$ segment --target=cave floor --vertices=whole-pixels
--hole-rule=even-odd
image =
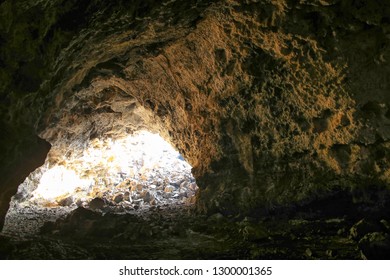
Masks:
[[[23,237],[9,234],[0,236],[0,259],[7,259],[363,259],[388,258],[388,234],[384,231],[379,232],[372,223],[365,220],[355,220],[344,217],[335,217],[326,219],[279,216],[272,216],[260,219],[240,216],[224,216],[220,213],[208,216],[196,214],[192,206],[169,206],[167,207],[158,207],[136,214],[121,214],[96,212],[83,208],[74,209],[69,215],[58,220],[45,223],[38,234]]]

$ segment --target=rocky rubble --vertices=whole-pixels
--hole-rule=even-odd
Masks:
[[[1,233],[2,235],[9,236],[15,239],[23,240],[29,237],[34,236],[38,233],[45,222],[53,221],[53,222],[69,214],[74,208],[66,207],[38,207],[33,205],[27,206],[28,205],[20,207],[15,206],[10,209],[7,214],[4,227]]]
[[[350,229],[350,233],[349,237],[354,240],[358,242],[358,245],[361,250],[362,257],[365,259],[388,259],[390,256],[390,233],[389,228],[386,227],[389,221],[383,220],[379,221],[363,219],[354,224]]]
[[[111,206],[103,199],[97,197],[90,201],[86,207],[57,207],[39,211],[23,207],[7,215],[15,215],[7,221],[13,220],[20,227],[13,227],[14,232],[0,235],[0,254],[1,258],[16,259],[20,258],[43,259],[57,258],[64,259],[84,258],[89,259],[272,259],[388,259],[390,255],[390,220],[386,218],[379,218],[370,211],[364,213],[365,205],[350,206],[345,199],[344,206],[354,214],[345,215],[345,209],[326,208],[322,205],[329,202],[319,200],[312,204],[310,208],[302,208],[290,213],[275,213],[262,217],[235,215],[225,215],[219,212],[208,216],[197,213],[194,205],[173,204],[142,207],[137,210],[120,210],[119,205]],[[23,219],[28,219],[30,224],[34,223],[35,234],[25,235],[16,235],[17,231],[23,231],[26,223]],[[120,205],[126,198],[130,194],[120,193],[113,197]],[[51,212],[48,218],[43,216]]]
[[[12,259],[19,258],[44,259],[56,258],[65,259],[83,258],[88,259],[251,259],[387,259],[389,255],[389,231],[384,227],[380,228],[362,225],[379,223],[375,220],[367,222],[367,218],[356,220],[350,220],[344,217],[334,217],[318,216],[310,218],[277,216],[269,216],[261,219],[245,216],[228,216],[218,213],[208,216],[195,214],[193,206],[170,205],[166,207],[157,207],[142,211],[127,213],[102,212],[80,207],[71,211],[65,216],[55,221],[46,222],[40,231],[39,236],[32,236],[22,239],[18,239],[1,236],[3,242],[0,246],[0,257]],[[363,237],[358,240],[351,236],[350,231]],[[381,224],[389,222],[382,219]]]
[[[113,190],[105,189],[100,189],[94,193],[95,198],[89,201],[86,199],[77,201],[76,205],[96,210],[98,209],[104,212],[123,212],[135,210],[142,210],[151,208],[158,206],[165,206],[175,204],[189,205],[195,203],[195,193],[198,188],[195,182],[190,179],[181,179],[183,180],[180,184],[172,183],[173,184],[168,183],[166,184],[154,181],[155,184],[147,184],[147,182],[143,184],[128,180],[124,181]]]
[[[58,204],[54,204],[50,207],[40,205],[26,202],[19,205],[15,202],[8,212],[6,218],[6,222],[4,226],[3,233],[8,235],[27,236],[36,234],[46,221],[54,221],[61,217],[64,217],[77,207],[82,207],[105,214],[108,213],[128,213],[137,214],[137,212],[142,212],[155,209],[163,209],[174,205],[181,206],[179,205],[188,206],[194,204],[195,200],[195,193],[197,189],[195,182],[191,182],[184,180],[181,184],[169,185],[151,185],[123,182],[120,187],[113,190],[102,189],[98,191],[93,199],[89,198],[81,198],[76,201],[69,196],[60,200]],[[64,201],[73,203],[62,204]]]
[[[18,234],[34,234],[45,221],[51,221],[70,212],[77,207],[82,207],[104,213],[131,213],[156,208],[163,208],[169,205],[192,205],[195,201],[195,197],[198,187],[191,173],[191,167],[171,146],[156,135],[145,132],[140,132],[135,136],[113,142],[94,140],[81,154],[68,157],[62,165],[57,164],[48,168],[48,162],[52,162],[55,152],[51,151],[47,159],[47,165],[40,168],[30,175],[20,187],[18,193],[14,197],[6,221],[4,233],[14,232]],[[46,174],[56,169],[67,172],[50,175],[52,180],[46,180]],[[68,180],[69,176],[79,177],[83,179]],[[71,187],[66,189],[67,183]],[[77,185],[71,186],[76,181]],[[159,142],[159,146],[153,146]]]

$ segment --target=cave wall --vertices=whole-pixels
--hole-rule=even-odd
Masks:
[[[390,6],[383,1],[345,0],[290,1],[286,0],[250,1],[112,1],[108,4],[98,0],[72,1],[7,1],[0,5],[1,22],[0,31],[1,125],[6,133],[1,138],[2,176],[7,178],[21,159],[37,146],[32,140],[39,136],[49,142],[62,142],[65,146],[71,142],[126,132],[122,125],[133,121],[130,112],[134,103],[146,109],[146,125],[159,132],[179,150],[193,167],[193,172],[201,189],[197,201],[197,209],[202,212],[243,213],[265,213],[281,207],[292,208],[341,191],[350,193],[357,201],[366,200],[372,203],[384,203],[385,196],[371,196],[366,193],[388,191],[390,180],[389,156],[390,116],[389,74],[390,44]],[[2,193],[16,193],[17,184],[4,184]],[[0,202],[1,206],[8,205],[9,199],[6,195]]]

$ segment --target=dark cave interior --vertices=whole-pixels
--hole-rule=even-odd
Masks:
[[[390,253],[390,4],[385,1],[353,0],[266,0],[188,0],[113,0],[0,0],[0,163],[0,259],[389,259]]]

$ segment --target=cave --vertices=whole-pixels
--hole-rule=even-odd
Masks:
[[[261,1],[180,0],[146,1],[53,0],[49,1],[3,0],[0,4],[0,139],[1,159],[0,176],[0,259],[388,259],[390,255],[390,30],[390,5],[384,1],[326,0],[305,1],[285,0]],[[149,163],[151,157],[158,157],[166,163]]]

